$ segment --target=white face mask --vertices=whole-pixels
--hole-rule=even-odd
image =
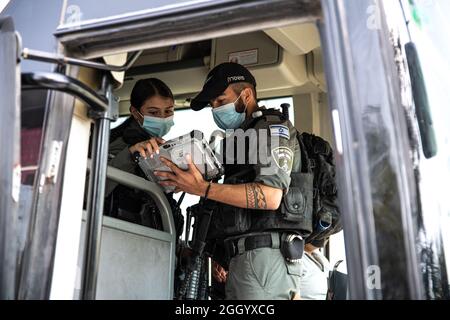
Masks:
[[[139,112],[143,118],[143,124],[141,125],[144,130],[152,136],[155,137],[162,137],[168,133],[171,128],[174,124],[173,120],[174,116],[173,115],[169,117],[165,118],[161,118],[152,116],[143,115]]]
[[[244,112],[240,113],[236,111],[236,102],[240,99],[242,92],[239,96],[234,102],[226,104],[216,108],[212,108],[213,117],[215,122],[220,128],[224,130],[231,129],[235,129],[239,128],[245,119],[246,113],[245,113],[247,106],[245,106]]]

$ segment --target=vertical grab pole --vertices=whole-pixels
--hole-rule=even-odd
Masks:
[[[92,141],[92,165],[89,177],[89,188],[87,204],[86,231],[85,246],[82,275],[81,292],[81,299],[86,300],[94,300],[96,297],[96,293],[98,270],[100,257],[101,239],[103,220],[103,214],[105,187],[108,156],[108,152],[110,123],[112,119],[111,115],[115,101],[112,95],[112,90],[107,74],[103,76],[102,91],[105,92],[109,104],[109,108],[108,112],[96,113],[92,112],[90,116],[95,119]]]
[[[21,89],[18,61],[18,43],[15,32],[13,20],[9,17],[0,19],[0,94],[2,100],[2,114],[0,118],[0,136],[2,155],[0,159],[0,300],[9,300],[16,299],[17,262],[18,258],[17,232],[20,184],[21,180],[20,155],[20,87]]]

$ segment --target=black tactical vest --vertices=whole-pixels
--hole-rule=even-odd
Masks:
[[[256,210],[239,208],[220,203],[215,203],[215,211],[213,215],[208,236],[209,239],[225,239],[232,236],[243,235],[249,233],[253,233],[271,231],[289,231],[297,233],[306,238],[312,231],[313,178],[313,173],[303,167],[300,171],[295,172],[291,172],[291,181],[288,193],[284,195],[279,209],[274,211],[268,210]],[[254,182],[256,175],[256,170],[255,165],[245,164],[224,164],[225,174],[224,184],[241,184]],[[282,124],[287,122],[283,115],[279,112],[273,109],[263,110],[263,115],[249,123],[243,130],[255,127],[258,121],[263,120],[263,117],[271,117],[268,121],[277,120],[272,124]],[[294,157],[304,157],[301,153],[301,148],[298,148]],[[224,146],[222,150],[226,150]]]

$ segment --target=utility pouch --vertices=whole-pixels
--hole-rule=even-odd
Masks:
[[[314,177],[312,173],[307,173],[293,172],[291,175],[291,182],[288,193],[284,197],[280,208],[283,219],[293,222],[303,222],[307,225],[312,224],[313,192],[313,179]],[[308,228],[311,229],[312,226]]]
[[[281,239],[280,250],[284,258],[290,263],[300,263],[303,255],[304,249],[304,241],[302,237],[296,234],[283,234]]]

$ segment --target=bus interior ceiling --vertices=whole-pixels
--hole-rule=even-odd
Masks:
[[[119,113],[121,117],[129,115],[130,93],[135,83],[140,79],[154,77],[163,80],[173,91],[176,109],[189,109],[189,102],[200,90],[208,72],[215,66],[223,62],[235,61],[247,66],[256,78],[258,99],[264,100],[282,97],[292,97],[295,118],[293,122],[299,130],[313,133],[321,136],[329,141],[333,139],[330,117],[328,111],[326,87],[319,33],[315,23],[301,23],[287,26],[195,42],[169,46],[145,50],[131,68],[123,74],[113,74],[119,85],[115,93],[120,98]],[[122,55],[104,57],[107,62]],[[182,118],[176,125],[183,125]]]

